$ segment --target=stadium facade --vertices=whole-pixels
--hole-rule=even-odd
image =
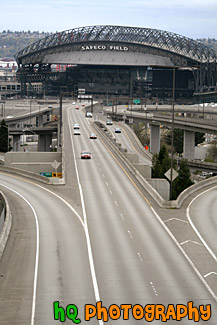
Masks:
[[[27,88],[30,95],[32,90],[32,95],[58,95],[62,88],[76,95],[79,89],[85,89],[86,94],[92,94],[98,96],[113,96],[133,98],[157,98],[167,100],[172,98],[173,69],[176,68],[176,98],[184,101],[192,98],[195,92],[200,93],[215,90],[217,83],[217,55],[215,51],[196,41],[174,33],[160,30],[144,28],[143,27],[107,26],[93,26],[77,28],[53,34],[30,45],[19,52],[16,56],[18,67],[17,77],[20,82],[23,96],[27,95]],[[37,83],[42,83],[41,93],[36,94],[34,88]],[[64,67],[63,71],[57,71],[52,68],[56,66]]]

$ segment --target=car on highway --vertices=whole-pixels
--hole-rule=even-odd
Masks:
[[[90,135],[90,139],[97,139],[97,135],[95,133],[91,133]]]
[[[75,109],[79,110],[79,106],[76,106]]]
[[[15,116],[11,115],[7,115],[9,116],[6,116],[6,118],[13,118]]]
[[[90,117],[91,118],[92,117],[92,113],[88,111],[87,113],[86,111],[86,117]]]
[[[82,104],[82,107],[85,107],[85,104]]]
[[[81,159],[91,159],[91,153],[89,151],[85,150],[81,152]]]
[[[74,124],[73,128],[76,129],[80,129],[80,125],[76,123],[77,124]]]
[[[72,105],[75,105],[77,103],[73,102],[72,101]]]
[[[106,123],[106,125],[113,125],[113,124],[112,120],[107,120]]]
[[[119,128],[115,128],[115,133],[121,133],[121,129]]]
[[[80,135],[81,134],[80,129],[75,129],[74,131],[74,135]]]

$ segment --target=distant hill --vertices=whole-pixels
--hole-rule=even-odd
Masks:
[[[48,36],[52,34],[53,33],[46,32],[32,31],[34,32],[28,31],[15,31],[13,32],[9,30],[5,30],[2,32],[0,32],[0,58],[8,57],[9,58],[14,58],[14,55],[22,49],[32,43],[37,41],[38,40]],[[197,39],[197,41],[199,41],[204,44],[212,48],[217,52],[217,40],[208,38],[207,39],[203,38],[201,39]]]
[[[53,33],[49,33],[43,32],[41,33],[37,31],[32,32],[28,31],[18,31],[12,32],[8,30],[9,31],[6,31],[0,32],[0,58],[8,57],[9,58],[14,58],[14,55],[22,49],[30,44],[35,42],[40,39],[50,35]]]

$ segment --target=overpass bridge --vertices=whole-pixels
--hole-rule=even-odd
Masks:
[[[126,123],[133,123],[131,122],[140,123],[138,122],[148,123],[150,126],[150,150],[153,154],[160,152],[160,126],[163,125],[167,127],[172,127],[172,114],[160,113],[153,113],[151,114],[147,111],[143,113],[134,112],[132,111],[128,112],[119,112],[110,114],[113,119],[116,120],[120,119],[125,120]],[[175,116],[174,119],[174,128],[176,128],[184,130],[184,158],[190,160],[194,160],[195,142],[195,132],[200,132],[212,134],[217,134],[217,119],[213,118],[211,119],[207,119],[183,117]]]
[[[13,151],[19,151],[20,144],[20,140],[21,136],[25,134],[38,135],[38,151],[46,151],[46,152],[50,151],[50,146],[52,143],[53,134],[58,132],[58,121],[50,122],[50,113],[52,112],[52,108],[40,108],[36,110],[31,111],[31,115],[29,112],[20,114],[15,116],[7,117],[9,118],[0,117],[0,121],[5,120],[6,124],[8,127],[8,137],[13,135]],[[37,127],[33,125],[32,121],[36,118],[37,120]],[[27,122],[27,128],[22,123]]]

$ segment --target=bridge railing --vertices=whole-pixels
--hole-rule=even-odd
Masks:
[[[213,116],[212,116],[209,118],[195,118],[179,116],[174,116],[174,120],[178,121],[182,121],[184,122],[207,125],[212,126],[217,126],[217,117]],[[158,118],[168,120],[172,119],[172,114],[168,112],[164,113],[155,113],[153,114],[153,118]]]

